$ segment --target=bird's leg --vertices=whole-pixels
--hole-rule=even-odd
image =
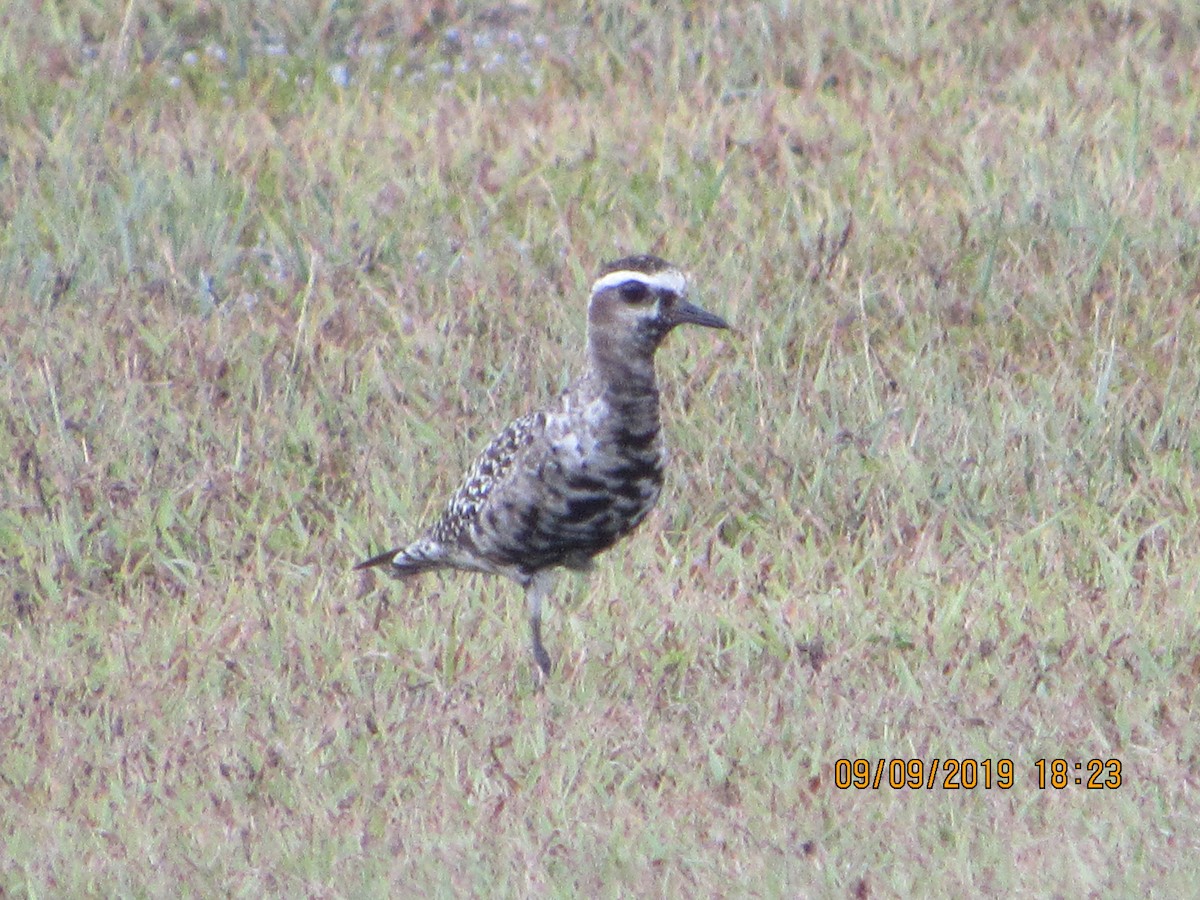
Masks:
[[[548,653],[544,647],[541,637],[541,623],[540,618],[531,615],[530,620],[532,643],[532,648],[535,659],[543,678],[549,677],[551,669],[551,660]]]
[[[554,578],[550,570],[534,574],[527,588],[527,598],[533,655],[540,671],[541,680],[550,676],[551,666],[550,657],[543,644],[541,634],[541,611],[543,598],[548,594],[553,584]]]

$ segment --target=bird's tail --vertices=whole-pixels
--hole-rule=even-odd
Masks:
[[[354,566],[354,570],[362,570],[382,566],[389,566],[389,574],[395,577],[402,577],[444,567],[442,545],[428,540],[420,540],[406,547],[392,549],[374,556]]]
[[[390,564],[400,551],[400,548],[396,548],[377,555],[355,565],[353,568],[356,571],[380,566]]]

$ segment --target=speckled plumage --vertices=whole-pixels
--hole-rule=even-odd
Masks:
[[[480,454],[436,521],[412,544],[372,557],[355,568],[387,565],[392,576],[403,577],[432,569],[449,568],[506,575],[527,591],[534,656],[542,673],[548,675],[551,664],[540,637],[541,602],[552,586],[551,573],[558,568],[589,569],[592,559],[638,526],[659,498],[667,456],[660,428],[658,393],[653,362],[655,350],[673,327],[687,323],[727,329],[725,321],[687,302],[684,275],[661,258],[646,255],[625,258],[603,266],[589,302],[587,369],[562,395],[556,407],[526,415],[509,424]]]

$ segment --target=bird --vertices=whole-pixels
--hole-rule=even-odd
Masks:
[[[357,571],[383,566],[392,577],[404,578],[440,568],[503,575],[525,590],[532,651],[541,682],[551,674],[551,659],[542,641],[542,608],[561,569],[588,571],[595,557],[635,530],[659,500],[668,456],[660,425],[659,394],[654,363],[656,351],[673,328],[687,324],[713,329],[729,329],[726,320],[688,301],[688,278],[678,267],[653,254],[631,255],[603,264],[591,288],[587,311],[586,359],[583,373],[563,391],[556,404],[511,421],[480,453],[438,517],[412,543],[380,553],[354,566]]]

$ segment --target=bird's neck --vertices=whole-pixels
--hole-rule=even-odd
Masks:
[[[658,393],[654,362],[654,348],[646,348],[613,342],[590,334],[588,346],[588,374],[593,390],[604,395],[609,402],[619,405],[648,406],[657,419]]]

